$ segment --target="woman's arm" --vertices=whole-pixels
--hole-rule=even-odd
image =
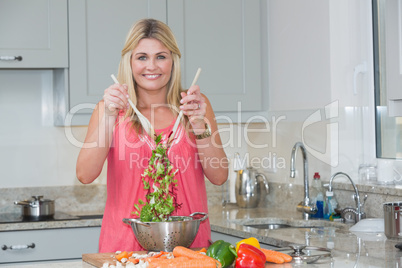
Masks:
[[[104,100],[98,103],[93,112],[90,120],[86,137],[83,146],[80,151],[77,161],[76,168],[76,175],[79,181],[85,184],[91,183],[98,177],[101,172],[109,150],[112,138],[113,126],[115,124],[116,116],[111,116],[105,115]]]
[[[222,147],[222,144],[215,117],[212,107],[207,97],[204,96],[206,105],[206,112],[204,120],[210,126],[211,130],[211,136],[203,139],[196,139],[196,145],[197,143],[199,157],[202,164],[205,175],[212,183],[217,185],[221,185],[227,180],[228,176],[228,171],[229,161],[226,156],[226,154]],[[194,130],[195,134],[202,134],[205,130],[205,124],[204,127],[200,129]]]
[[[126,109],[128,104],[127,95],[127,85],[114,84],[105,90],[103,100],[98,103],[93,112],[90,120],[86,137],[78,157],[76,167],[76,175],[79,181],[85,184],[88,184],[92,182],[98,177],[102,170],[105,161],[107,157],[112,140],[113,134],[113,130],[119,111]]]
[[[182,93],[182,98],[180,107],[183,112],[189,119],[193,132],[197,135],[202,134],[205,130],[205,122],[211,127],[211,136],[203,139],[196,139],[196,144],[200,160],[206,177],[215,185],[221,185],[228,179],[228,170],[229,162],[223,149],[221,139],[219,134],[215,117],[212,107],[207,97],[200,93],[200,88],[196,85],[190,88],[186,93]]]

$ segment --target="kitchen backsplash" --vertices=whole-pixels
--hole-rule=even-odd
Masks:
[[[384,218],[383,205],[386,202],[392,202],[401,201],[402,188],[394,187],[386,187],[375,185],[357,185],[361,201],[364,203],[363,210],[366,214],[367,218]],[[304,189],[302,185],[297,185],[286,183],[270,183],[270,193],[260,202],[259,206],[273,206],[278,208],[278,210],[296,210],[296,205],[304,199]],[[333,184],[334,188],[334,195],[339,204],[338,207],[343,208],[349,207],[356,208],[355,202],[353,198],[354,192],[352,185],[348,183],[339,183],[337,182]],[[364,195],[367,195],[367,200],[364,202],[363,199]]]
[[[359,185],[357,185],[362,203],[364,203],[363,208],[367,218],[384,218],[383,204],[387,202],[402,202],[402,188],[397,186]],[[303,185],[288,183],[269,182],[269,194],[261,197],[258,207],[273,207],[278,209],[278,211],[295,211],[297,204],[301,202],[304,198],[304,189]],[[355,192],[351,184],[335,182],[333,185],[334,189],[334,195],[338,202],[340,208],[345,208],[349,207],[356,208],[356,205],[353,196]],[[219,191],[220,191],[219,187],[208,184],[208,199],[209,205],[222,205],[222,199],[219,199]],[[364,195],[368,195],[365,203],[363,200]],[[302,218],[301,213],[300,214],[300,218]]]
[[[19,201],[29,199],[34,195],[42,195],[46,199],[55,200],[55,211],[73,214],[92,214],[103,213],[106,201],[106,185],[79,185],[75,186],[47,187],[32,187],[10,188],[0,188],[0,213],[21,213],[21,206],[14,205],[14,201]],[[215,186],[208,182],[207,181],[208,202],[208,206],[221,205],[222,197],[221,187]]]
[[[46,187],[32,187],[10,188],[0,188],[0,213],[20,213],[21,209],[21,206],[14,205],[14,201],[29,199],[34,195],[40,195],[47,199],[55,200],[55,211],[67,213],[82,214],[94,214],[103,212],[106,200],[106,185],[79,185],[77,186],[68,186]]]
[[[42,195],[46,198],[55,200],[56,211],[72,214],[94,214],[103,213],[106,200],[106,185],[79,185],[77,186],[49,187],[8,188],[0,188],[0,213],[20,213],[20,206],[14,205],[14,201],[28,199],[32,195]],[[269,182],[270,192],[266,196],[262,195],[259,207],[274,207],[282,211],[292,211],[296,210],[296,205],[303,200],[303,186],[294,184]],[[383,213],[382,204],[386,202],[399,201],[402,194],[402,189],[393,187],[375,187],[372,185],[359,185],[361,200],[366,193],[368,197],[364,205],[364,210],[369,218],[383,218]],[[354,192],[351,185],[340,183],[334,183],[334,193],[339,203],[339,207],[343,208],[356,206],[352,197]],[[215,186],[207,181],[208,207],[221,206],[226,187]]]

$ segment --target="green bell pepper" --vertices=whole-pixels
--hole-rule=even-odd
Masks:
[[[223,268],[228,267],[233,263],[237,256],[237,254],[234,246],[228,242],[226,242],[222,240],[216,240],[212,245],[208,247],[206,254],[208,256],[213,258],[217,260],[221,263],[222,267]]]

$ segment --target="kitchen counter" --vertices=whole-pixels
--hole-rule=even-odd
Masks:
[[[274,207],[270,208],[241,209],[234,205],[230,205],[223,209],[217,207],[211,208],[209,212],[212,230],[218,232],[234,236],[242,237],[255,236],[260,242],[280,247],[285,247],[292,244],[303,244],[316,247],[332,249],[332,261],[328,259],[309,265],[309,267],[401,267],[402,261],[402,252],[394,247],[398,240],[393,240],[387,239],[384,233],[353,233],[348,230],[352,225],[322,220],[311,220],[307,222],[302,220],[302,213],[295,211],[284,211]],[[275,222],[295,223],[296,227],[284,228],[271,230],[265,229],[259,229],[242,226],[246,224]],[[303,223],[307,226],[318,226],[316,227],[303,227]],[[270,265],[273,267],[281,267],[278,265]],[[300,266],[294,263],[294,267],[300,267]]]
[[[66,228],[89,227],[96,227],[101,226],[102,219],[86,219],[84,220],[68,220],[48,222],[35,222],[13,223],[8,223],[0,224],[0,232],[5,231],[27,230],[44,229],[51,229]]]
[[[212,231],[242,238],[254,236],[262,243],[273,245],[279,247],[285,247],[291,244],[304,244],[316,247],[332,249],[332,260],[327,258],[312,264],[306,265],[308,267],[401,267],[402,261],[402,252],[395,248],[396,240],[388,240],[383,233],[353,233],[349,232],[350,225],[322,220],[303,221],[300,213],[296,211],[285,211],[274,207],[246,209],[239,208],[235,205],[228,205],[224,207],[216,206],[210,208],[209,215]],[[88,226],[100,226],[101,219],[87,219],[85,220],[75,220],[63,222],[46,222],[10,224],[0,224],[0,231],[31,229],[36,228],[40,229],[47,228],[68,228]],[[254,228],[243,226],[245,224],[274,222],[278,221],[297,224],[297,227],[284,228],[271,230]],[[65,261],[65,263],[59,262],[57,266],[48,267],[91,267],[80,261]],[[14,265],[11,267],[47,267],[39,264],[31,263]],[[265,267],[283,267],[280,265],[268,265]],[[294,263],[293,267],[303,267],[303,265]]]
[[[6,264],[4,265],[0,264],[0,267],[4,268],[8,267],[13,268],[93,268],[95,267],[91,265],[82,261],[83,260],[76,259],[78,260],[66,260],[56,261],[34,262],[26,263]]]
[[[101,218],[93,217],[85,215],[85,217],[76,219],[56,220],[52,221],[34,221],[26,222],[4,223],[0,223],[0,232],[5,231],[15,231],[43,229],[51,229],[66,228],[89,227],[96,227],[101,226],[102,220]],[[92,215],[99,215],[99,213],[96,213]],[[80,215],[78,214],[71,214],[74,215]]]

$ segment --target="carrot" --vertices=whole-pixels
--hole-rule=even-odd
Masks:
[[[212,268],[221,267],[220,263],[218,261],[211,259],[191,259],[189,260],[184,262],[174,267],[181,268]]]
[[[153,258],[157,258],[163,255],[165,253],[161,251],[161,252],[158,253],[152,256]]]
[[[177,258],[163,260],[158,262],[152,263],[149,264],[148,268],[201,268],[216,268],[217,266],[217,262],[213,259],[206,258],[204,259],[190,259],[186,257],[175,257]]]
[[[157,260],[163,259],[167,259],[168,255],[166,254],[156,257],[152,257],[155,259],[159,259]]]
[[[160,262],[158,261],[167,259],[167,255],[162,255],[164,256],[156,257],[151,257],[143,258],[143,260],[149,263],[156,262]]]
[[[176,246],[173,250],[173,253],[174,257],[184,256],[189,258],[192,259],[196,259],[209,258],[211,258],[207,256],[191,249],[180,246]]]
[[[150,257],[140,258],[133,258],[133,257],[128,259],[127,261],[131,262],[135,264],[139,263],[140,260],[142,260],[149,263],[154,262],[156,262],[160,260],[167,259],[169,252],[166,252],[162,251]],[[128,254],[130,255],[129,252]]]
[[[183,256],[188,258],[191,259],[200,259],[206,262],[209,260],[212,260],[215,264],[214,268],[215,267],[221,267],[221,263],[213,258],[205,255],[193,250],[181,246],[177,246],[173,249],[173,253],[174,257],[179,257]]]
[[[148,268],[154,268],[171,267],[177,267],[178,264],[189,260],[189,258],[185,257],[175,257],[177,258],[167,259],[155,259],[151,262],[149,262]]]
[[[134,258],[130,258],[126,261],[131,262],[135,264],[138,264],[140,260],[141,259]]]
[[[197,252],[202,253],[200,252],[205,253],[207,252],[207,249],[206,248],[202,248],[196,251]]]
[[[118,261],[120,261],[124,258],[128,259],[128,253],[125,251],[121,252],[120,254],[118,254],[115,256]]]
[[[292,257],[290,255],[280,252],[272,250],[264,249],[265,248],[260,248],[260,249],[264,254],[266,256],[267,262],[280,263],[288,262],[292,261]]]

